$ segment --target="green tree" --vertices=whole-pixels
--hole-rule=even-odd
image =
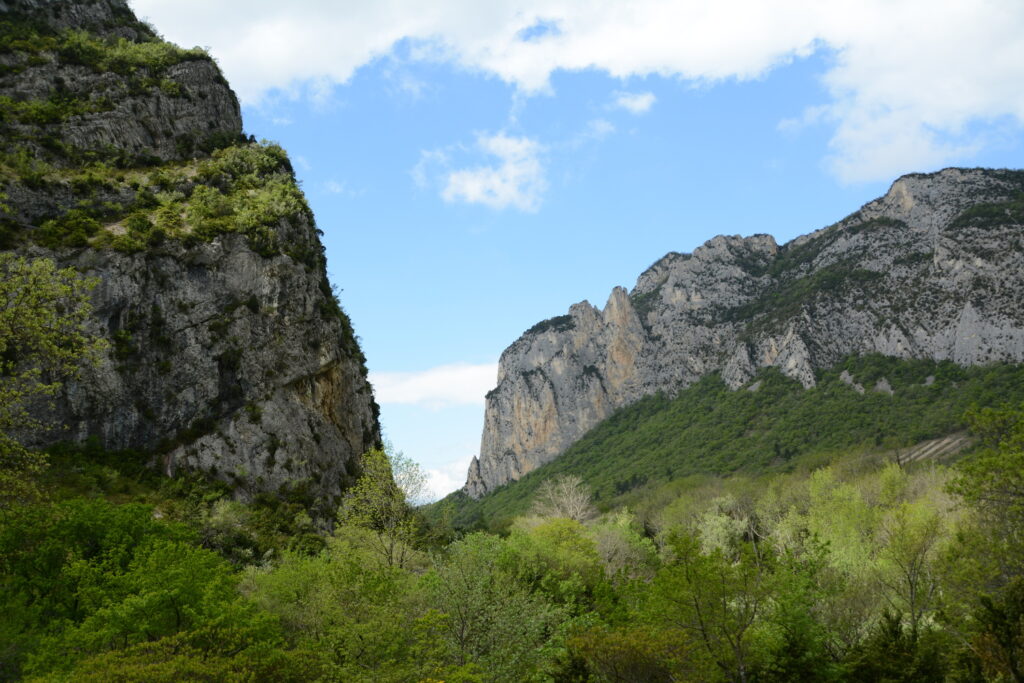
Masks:
[[[24,447],[20,441],[33,431],[45,427],[35,414],[39,404],[55,396],[64,380],[76,376],[83,364],[96,361],[106,343],[85,330],[85,323],[91,312],[88,294],[96,282],[83,279],[72,268],[60,269],[50,259],[28,259],[3,252],[0,256],[0,509],[31,497],[37,493],[33,478],[45,465],[45,457]]]
[[[771,577],[764,561],[756,560],[753,550],[746,546],[738,548],[735,556],[728,557],[718,548],[707,554],[701,553],[699,540],[685,531],[669,535],[668,545],[673,561],[660,570],[651,585],[646,608],[647,618],[657,625],[677,633],[683,648],[690,648],[709,665],[704,674],[704,680],[717,680],[716,673],[726,680],[743,683],[753,678],[763,659],[757,631],[771,606]]]
[[[979,567],[987,567],[989,571],[974,577],[974,587],[983,586],[976,594],[973,618],[966,621],[972,632],[968,634],[970,651],[982,670],[994,680],[1024,681],[1024,407],[970,411],[968,418],[972,431],[981,438],[982,450],[961,464],[949,488],[960,496],[977,517],[969,534],[981,541],[962,540],[959,544]]]
[[[982,449],[958,468],[958,474],[950,485],[951,490],[962,497],[966,503],[981,516],[983,529],[988,530],[993,551],[998,553],[1004,577],[1024,575],[1024,408],[1007,408],[970,411],[968,417],[972,431],[982,439]]]
[[[500,538],[477,532],[452,545],[443,561],[425,579],[430,604],[442,615],[442,631],[452,664],[458,667],[478,664],[488,681],[526,680],[529,674],[542,664],[541,646],[550,629],[558,622],[562,612],[536,593],[532,593],[500,566],[499,559],[504,549]]]
[[[597,680],[612,683],[633,683],[640,681],[655,683],[667,683],[684,680],[701,680],[686,667],[690,652],[681,647],[681,642],[662,629],[648,626],[630,624],[614,629],[605,625],[597,625],[573,636],[569,641],[569,647],[586,662],[588,668]]]
[[[568,518],[558,517],[543,521],[535,526],[521,525],[513,528],[500,559],[502,566],[524,584],[548,594],[556,602],[584,609],[605,577],[594,541],[587,535],[585,527],[579,522]]]
[[[913,503],[904,503],[894,508],[881,523],[879,537],[879,581],[887,590],[887,598],[890,604],[901,611],[905,610],[910,629],[910,639],[915,640],[928,611],[932,608],[939,585],[934,567],[938,544],[943,536],[942,520],[938,511],[923,502]]]
[[[325,662],[334,673],[330,680],[377,682],[419,680],[423,677],[413,650],[419,635],[412,625],[422,610],[414,593],[415,577],[400,568],[383,566],[370,549],[352,544],[345,538],[331,538],[325,551],[315,556],[287,552],[273,567],[248,567],[241,589],[261,607],[278,617],[289,640],[296,646],[324,653]]]
[[[372,549],[387,566],[405,567],[412,558],[414,542],[419,532],[419,522],[409,503],[410,496],[422,495],[425,479],[417,464],[400,454],[390,456],[381,450],[371,450],[362,457],[362,474],[354,486],[347,492],[339,509],[338,520],[342,525],[351,525],[368,531]]]

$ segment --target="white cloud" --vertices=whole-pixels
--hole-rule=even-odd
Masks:
[[[410,173],[416,186],[422,189],[428,188],[430,184],[431,169],[436,166],[446,166],[449,161],[448,154],[441,150],[422,150],[420,153],[420,158]]]
[[[652,106],[656,100],[656,96],[650,92],[638,93],[620,92],[616,92],[613,106],[617,108],[624,109],[635,115],[646,113]]]
[[[596,119],[589,121],[583,135],[589,139],[600,140],[615,132],[615,126],[610,122],[604,119]]]
[[[503,209],[511,206],[524,211],[533,212],[539,208],[542,196],[547,187],[543,168],[538,155],[545,149],[537,141],[524,137],[513,137],[500,133],[492,136],[479,135],[477,139],[477,149],[499,159],[499,165],[481,166],[449,172],[441,196],[446,202],[480,203],[495,209]]]
[[[323,182],[323,188],[327,193],[335,195],[342,195],[346,197],[353,198],[363,195],[366,191],[353,188],[347,182],[331,179]]]
[[[440,366],[419,372],[370,372],[369,379],[374,388],[375,397],[379,403],[416,404],[437,409],[452,405],[462,404],[483,405],[485,394],[496,385],[497,364],[471,364],[460,363]]]
[[[705,0],[613,2],[530,0],[440,0],[426,5],[408,0],[345,1],[305,0],[288,3],[254,0],[243,4],[200,0],[131,0],[139,14],[150,18],[171,39],[186,45],[209,45],[244,102],[258,102],[269,90],[322,95],[326,85],[345,83],[359,67],[391,53],[397,42],[406,38],[411,60],[443,61],[474,72],[496,75],[524,94],[550,91],[550,75],[556,71],[599,70],[619,79],[658,75],[696,83],[758,78],[780,65],[823,49],[834,52],[833,66],[822,76],[830,96],[823,121],[834,127],[829,165],[843,181],[876,179],[961,157],[986,142],[970,125],[1005,118],[1020,126],[1024,117],[1024,5],[1018,0],[720,0],[711,4]]]
[[[423,502],[429,502],[437,500],[462,487],[465,483],[468,469],[473,456],[466,457],[447,463],[439,467],[426,469],[427,480],[428,500]]]

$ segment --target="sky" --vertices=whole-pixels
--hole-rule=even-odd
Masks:
[[[136,13],[174,43],[208,48],[240,98],[246,132],[281,144],[288,152],[324,236],[329,274],[365,350],[386,437],[394,447],[423,466],[436,497],[462,486],[470,458],[479,452],[485,393],[495,385],[499,355],[528,328],[584,299],[602,308],[614,285],[632,287],[642,271],[669,251],[689,252],[717,234],[772,234],[780,243],[835,222],[884,192],[899,175],[957,166],[1024,167],[1024,3],[1019,0],[520,0],[432,0],[291,0],[129,0]]]

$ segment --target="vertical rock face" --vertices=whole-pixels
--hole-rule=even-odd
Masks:
[[[689,254],[670,253],[641,274],[630,294],[617,287],[602,311],[585,302],[573,306],[568,314],[535,325],[501,355],[498,386],[488,395],[480,456],[472,462],[464,491],[476,498],[557,457],[578,438],[617,409],[655,391],[674,392],[715,371],[734,389],[746,385],[760,368],[772,366],[810,388],[818,371],[851,354],[876,352],[897,357],[951,360],[964,365],[1024,359],[1024,172],[949,168],[938,173],[909,175],[896,180],[889,192],[840,222],[779,247],[769,235],[716,237]]]
[[[357,471],[360,455],[380,442],[378,414],[356,337],[328,284],[319,233],[282,149],[245,141],[237,101],[212,60],[203,53],[163,43],[119,0],[73,3],[38,0],[0,0],[4,40],[0,53],[0,176],[7,209],[0,230],[5,246],[32,257],[50,257],[95,279],[92,328],[112,342],[106,359],[66,386],[52,411],[53,432],[34,436],[37,445],[96,437],[107,449],[137,449],[153,453],[154,463],[171,475],[183,469],[204,471],[233,484],[241,496],[266,492],[304,495],[326,512]]]

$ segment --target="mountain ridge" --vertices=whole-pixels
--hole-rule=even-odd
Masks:
[[[497,386],[487,397],[480,455],[471,462],[464,491],[475,498],[557,457],[577,439],[618,408],[659,391],[674,393],[716,370],[734,390],[751,379],[759,368],[774,367],[809,388],[816,372],[853,353],[878,353],[903,358],[949,359],[963,365],[1024,360],[1024,313],[1016,303],[1024,293],[1020,272],[1024,262],[1024,214],[1020,204],[1024,191],[1024,171],[950,168],[932,174],[910,174],[897,179],[886,194],[838,222],[780,245],[769,235],[717,236],[689,254],[671,252],[641,273],[632,292],[616,286],[602,310],[584,301],[570,307],[568,314],[538,323],[501,354]]]

